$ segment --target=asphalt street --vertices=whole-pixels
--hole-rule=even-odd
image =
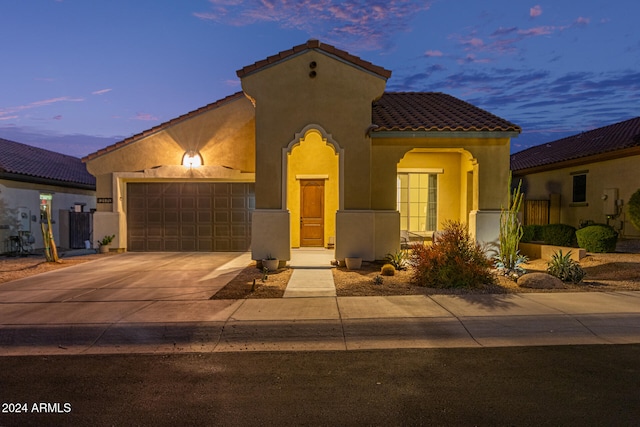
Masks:
[[[532,425],[575,426],[602,425],[638,425],[640,421],[640,344],[581,346],[340,351],[217,353],[121,355],[26,356],[0,358],[1,426],[48,425],[212,425],[216,426],[273,425]]]

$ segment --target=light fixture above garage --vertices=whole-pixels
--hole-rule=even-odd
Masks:
[[[202,166],[203,163],[201,155],[197,151],[190,150],[185,153],[183,157],[182,164],[183,166],[191,168],[196,168]]]

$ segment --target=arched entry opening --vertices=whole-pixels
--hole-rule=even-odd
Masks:
[[[285,207],[290,213],[290,225],[291,247],[333,247],[336,233],[336,211],[340,209],[341,191],[340,181],[341,171],[341,148],[320,127],[309,125],[285,149],[283,163],[287,173],[283,173],[287,183],[283,187],[285,193],[283,199],[286,203]]]
[[[477,209],[477,171],[475,171],[476,162],[468,151],[460,149],[437,149],[415,148],[406,153],[397,164],[397,208],[400,213],[400,229],[403,239],[413,236],[413,240],[430,239],[435,231],[441,229],[444,221],[451,220],[469,224],[469,215],[472,210]]]

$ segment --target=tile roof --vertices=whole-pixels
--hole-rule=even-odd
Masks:
[[[237,76],[240,78],[257,71],[265,67],[281,61],[307,50],[315,49],[327,53],[387,79],[391,76],[391,71],[387,70],[382,67],[373,64],[349,53],[345,51],[338,49],[331,45],[322,43],[318,40],[311,39],[305,43],[286,50],[250,65],[244,67],[236,72]]]
[[[447,94],[435,92],[385,92],[379,100],[373,103],[372,114],[372,123],[378,126],[372,132],[389,131],[490,131],[521,132],[521,128],[514,124],[473,105]]]
[[[216,109],[230,101],[231,101],[244,97],[244,93],[240,91],[200,108],[163,123],[108,146],[93,153],[89,154],[82,159],[83,162],[90,160],[117,149],[165,129],[180,122],[208,111]]]
[[[543,167],[549,165],[609,153],[640,146],[640,117],[631,119],[578,134],[529,148],[511,155],[511,168],[514,172],[526,169]]]
[[[14,180],[19,180],[23,177],[25,181],[47,183],[89,189],[95,189],[95,177],[88,173],[85,165],[79,158],[7,140],[0,138],[0,176]]]

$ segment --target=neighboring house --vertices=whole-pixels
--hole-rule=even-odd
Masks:
[[[564,223],[577,227],[589,222],[608,223],[613,226],[620,232],[622,237],[635,238],[640,237],[640,233],[626,218],[626,204],[632,194],[640,188],[640,117],[631,119],[526,149],[511,156],[511,166],[515,182],[521,177],[526,200],[546,200],[550,201],[549,212],[549,222],[554,223]]]
[[[95,220],[96,234],[116,234],[115,246],[132,251],[207,251],[252,250],[253,259],[261,259],[269,255],[289,261],[292,248],[304,246],[334,247],[337,260],[356,255],[366,260],[380,259],[399,248],[402,229],[428,238],[446,219],[464,221],[478,240],[489,242],[498,238],[500,208],[508,197],[510,138],[518,135],[521,128],[472,105],[443,93],[385,93],[385,85],[392,72],[315,39],[236,71],[244,90],[84,157],[88,170],[97,178],[97,198],[111,200],[112,204],[98,204]]]
[[[47,209],[51,217],[54,240],[59,247],[70,248],[72,240],[81,240],[90,236],[79,236],[70,229],[70,212],[81,211],[88,212],[95,208],[95,178],[87,172],[86,167],[79,158],[73,157],[0,138],[0,244],[0,253],[8,252],[10,248],[10,236],[31,235],[35,240],[33,245],[35,249],[44,247],[40,221],[40,209]],[[77,226],[85,225],[86,219],[81,220]]]

